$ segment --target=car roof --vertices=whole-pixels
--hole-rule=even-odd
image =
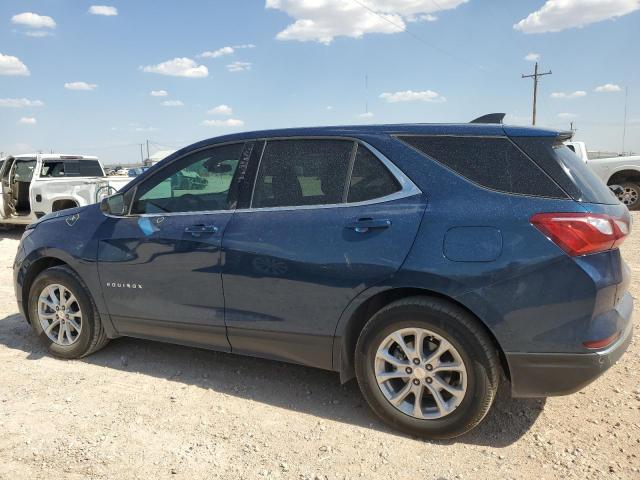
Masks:
[[[98,157],[94,156],[80,155],[58,154],[41,154],[33,153],[31,154],[22,154],[13,156],[16,159],[36,159],[39,155],[42,160],[98,160]]]
[[[210,144],[235,141],[241,141],[264,138],[275,138],[321,136],[339,136],[355,137],[375,135],[448,135],[487,136],[503,136],[507,135],[528,136],[558,136],[558,131],[535,127],[517,126],[511,126],[499,124],[463,123],[456,124],[418,123],[406,124],[356,125],[307,127],[260,130],[232,134],[206,139],[190,147],[201,147]]]

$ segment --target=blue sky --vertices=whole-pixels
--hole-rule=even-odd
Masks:
[[[151,150],[174,147],[233,131],[306,125],[413,122],[465,122],[486,112],[507,111],[509,123],[530,123],[532,83],[519,77],[534,70],[526,55],[537,54],[542,70],[554,72],[540,80],[538,124],[565,129],[574,120],[578,139],[585,140],[592,149],[621,150],[625,87],[629,88],[626,149],[640,151],[640,20],[640,0],[538,0],[534,1],[450,0],[306,0],[175,1],[163,0],[109,1],[104,5],[82,0],[2,0],[0,10],[0,151],[15,153],[37,150],[98,155],[108,163],[132,162],[141,158],[138,144],[151,140]],[[166,92],[166,96],[151,96],[151,92]]]

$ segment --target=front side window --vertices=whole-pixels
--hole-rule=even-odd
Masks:
[[[225,210],[230,209],[233,202],[229,195],[230,188],[238,165],[243,143],[220,146],[194,153],[182,158],[142,183],[138,188],[131,212],[136,214],[153,213],[168,213]]]
[[[355,143],[349,140],[319,139],[300,140],[275,140],[267,142],[260,163],[256,179],[251,208],[320,205],[343,203],[349,167]]]

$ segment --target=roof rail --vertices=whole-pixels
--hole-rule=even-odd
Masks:
[[[502,124],[506,113],[491,113],[479,117],[471,121],[470,123],[493,124]]]

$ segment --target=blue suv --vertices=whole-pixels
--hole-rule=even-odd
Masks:
[[[619,359],[632,339],[632,298],[627,291],[630,273],[617,247],[630,232],[630,213],[563,143],[570,136],[563,132],[480,122],[465,124],[423,124],[305,128],[233,134],[196,143],[177,152],[133,180],[121,192],[94,205],[49,214],[26,229],[14,265],[16,294],[22,313],[53,354],[67,359],[90,355],[118,336],[140,337],[286,361],[339,372],[342,383],[356,377],[365,398],[379,418],[401,431],[428,438],[449,438],[463,434],[481,422],[492,405],[500,379],[509,379],[513,397],[565,395],[583,388]]]

